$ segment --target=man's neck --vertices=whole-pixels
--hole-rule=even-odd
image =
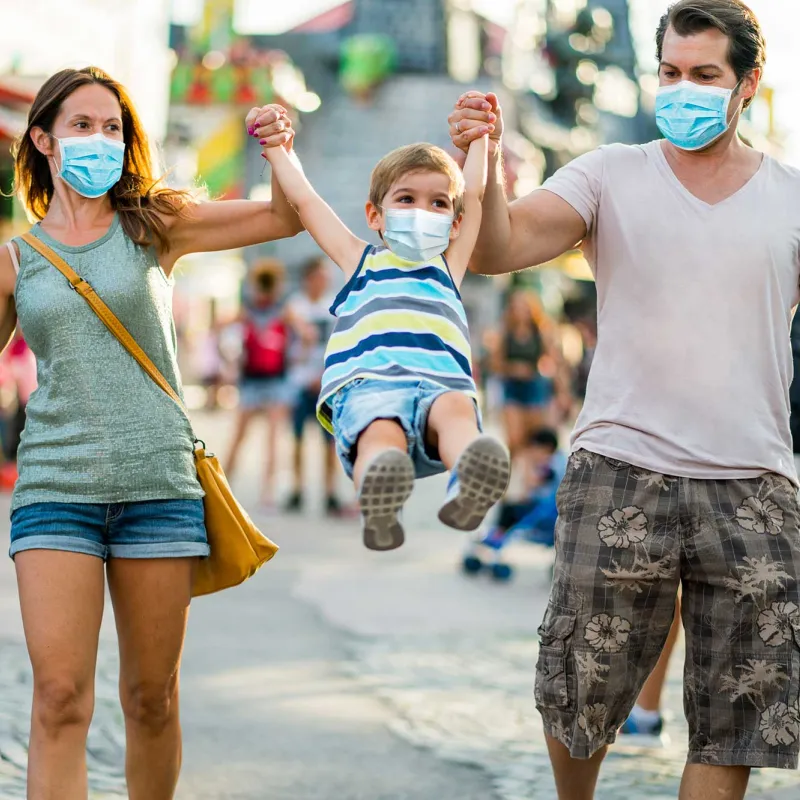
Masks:
[[[669,162],[680,171],[712,173],[750,159],[756,151],[744,144],[735,130],[707,149],[698,151],[685,151],[664,139],[663,145],[665,154]]]

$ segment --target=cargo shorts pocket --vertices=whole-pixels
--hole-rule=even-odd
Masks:
[[[537,708],[550,708],[567,709],[573,706],[575,699],[575,673],[570,667],[572,636],[576,623],[577,611],[551,602],[547,608],[544,620],[538,631],[540,638],[540,647],[536,670],[535,689],[534,694]]]

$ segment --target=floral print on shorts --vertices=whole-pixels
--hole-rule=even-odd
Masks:
[[[690,732],[689,763],[797,769],[800,746],[800,521],[796,487],[786,478],[769,473],[757,479],[714,481],[665,476],[584,451],[573,454],[558,496],[559,519],[556,531],[556,562],[551,596],[542,625],[535,694],[547,733],[565,744],[575,758],[587,758],[615,738],[661,652],[673,619],[676,596],[681,589],[686,646],[684,701]]]

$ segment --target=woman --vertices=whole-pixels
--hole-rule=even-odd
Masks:
[[[503,391],[503,416],[508,445],[512,456],[518,454],[523,447],[530,433],[548,424],[547,411],[553,396],[553,382],[539,372],[539,366],[544,356],[549,356],[555,363],[556,355],[555,349],[534,317],[534,311],[528,292],[517,290],[512,293],[508,300],[499,347],[496,354],[495,371],[502,381]]]
[[[177,407],[144,373],[57,270],[25,242],[16,239],[0,250],[0,338],[5,346],[18,321],[38,361],[39,386],[27,405],[28,418],[19,452],[20,477],[12,501],[11,554],[15,561],[25,635],[35,677],[28,775],[28,799],[84,800],[87,796],[85,745],[92,712],[95,663],[104,599],[104,566],[115,614],[121,657],[120,691],[127,732],[127,777],[130,800],[167,800],[174,795],[182,755],[178,711],[178,673],[187,618],[194,561],[208,552],[200,489],[193,464],[191,430]],[[30,215],[39,220],[32,231],[92,285],[176,389],[180,391],[171,308],[172,273],[176,260],[189,252],[233,249],[296,234],[301,225],[275,184],[272,204],[244,201],[197,203],[190,195],[163,187],[152,171],[145,132],[125,89],[98,68],[60,71],[43,85],[30,110],[28,125],[16,148],[15,189]],[[250,132],[290,148],[293,135],[284,108],[269,106],[249,112]]]
[[[241,449],[252,421],[258,414],[263,414],[267,423],[266,461],[260,501],[264,512],[275,512],[274,495],[279,431],[288,425],[290,408],[295,393],[288,380],[289,350],[293,333],[300,338],[306,334],[306,327],[291,314],[284,297],[285,270],[282,263],[274,259],[262,259],[253,266],[247,282],[242,314],[239,321],[242,331],[242,347],[239,410],[236,426],[225,470],[231,478],[238,465]]]

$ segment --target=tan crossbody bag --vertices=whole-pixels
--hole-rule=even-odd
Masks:
[[[214,455],[206,452],[205,443],[194,437],[194,457],[199,482],[205,493],[204,502],[205,523],[210,547],[210,557],[198,561],[193,583],[192,596],[198,596],[213,593],[238,585],[250,577],[277,552],[278,547],[258,529],[233,495],[222,468]],[[87,282],[80,277],[59,255],[29,232],[20,237],[62,273],[76,292],[82,296],[104,324],[149,376],[177,405],[191,423],[188,412],[180,397],[118,319]]]

